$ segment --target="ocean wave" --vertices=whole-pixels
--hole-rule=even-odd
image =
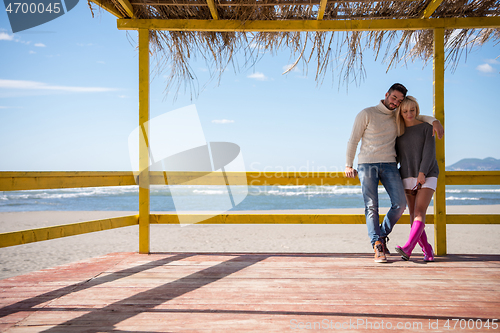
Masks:
[[[470,189],[466,192],[473,193],[500,193],[500,189]]]
[[[100,187],[82,188],[60,189],[37,190],[5,192],[0,195],[0,200],[6,201],[17,200],[37,200],[44,199],[48,200],[53,199],[68,199],[85,197],[106,196],[120,196],[134,194],[138,194],[138,188],[135,186],[125,186],[121,187]]]
[[[279,196],[319,196],[324,195],[328,196],[335,195],[361,195],[362,193],[361,188],[343,187],[302,187],[291,190],[286,187],[280,187],[277,189],[261,190],[257,191],[253,190],[250,194],[274,195]],[[378,192],[384,192],[383,190]]]
[[[460,201],[477,201],[481,200],[481,198],[467,197],[456,197],[450,196],[452,197],[446,197],[446,201],[447,200],[453,201],[451,200]]]
[[[219,194],[223,194],[227,193],[227,191],[221,190],[193,190],[193,193],[196,194],[203,194],[210,195]]]

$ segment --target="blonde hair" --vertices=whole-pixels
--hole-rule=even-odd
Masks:
[[[405,130],[405,123],[401,113],[403,109],[408,109],[412,107],[410,106],[415,106],[416,111],[416,115],[417,117],[420,113],[419,105],[415,97],[411,96],[406,96],[406,97],[401,103],[396,113],[396,120],[398,137],[404,134]]]

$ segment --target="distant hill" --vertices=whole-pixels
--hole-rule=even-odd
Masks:
[[[473,158],[463,159],[452,165],[446,167],[446,171],[491,171],[500,170],[500,159],[497,159],[489,157],[484,159],[477,159]]]

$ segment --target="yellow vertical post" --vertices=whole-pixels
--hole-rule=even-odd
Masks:
[[[434,220],[435,250],[437,255],[446,255],[447,251],[446,238],[446,199],[445,192],[446,188],[445,175],[445,138],[440,140],[436,138],[436,156],[440,172],[436,191],[434,195]],[[445,123],[444,106],[444,61],[445,57],[444,42],[444,28],[434,28],[434,43],[433,74],[434,78],[433,83],[434,107],[433,112],[435,118],[439,120],[444,127]]]
[[[149,29],[139,29],[139,127],[145,139],[140,139],[139,146],[139,168],[141,172],[139,178],[139,253],[149,253],[150,249],[150,200],[149,157],[149,144],[148,140],[149,128],[149,72]]]

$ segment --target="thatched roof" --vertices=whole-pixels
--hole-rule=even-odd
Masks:
[[[420,59],[426,62],[433,57],[433,30],[323,31],[222,31],[172,31],[152,30],[150,37],[152,50],[170,72],[169,84],[178,87],[183,83],[191,84],[195,77],[189,63],[193,56],[201,56],[207,61],[214,77],[219,77],[229,64],[238,69],[253,64],[263,52],[289,51],[291,56],[307,65],[312,63],[316,68],[316,80],[322,82],[326,73],[335,73],[347,83],[361,79],[364,75],[363,64],[363,50],[372,49],[377,57],[387,64],[388,70],[398,63]],[[461,18],[483,18],[500,17],[500,0],[395,0],[391,1],[361,0],[336,1],[332,0],[158,0],[88,0],[96,3],[121,18],[141,20],[148,19],[173,20],[208,20],[267,21],[286,22],[292,20],[346,21],[353,20],[387,20]],[[488,41],[498,42],[500,38],[500,25],[486,28],[445,29],[446,65],[454,69],[462,55]],[[239,52],[243,53],[246,61],[235,64],[234,57]]]

